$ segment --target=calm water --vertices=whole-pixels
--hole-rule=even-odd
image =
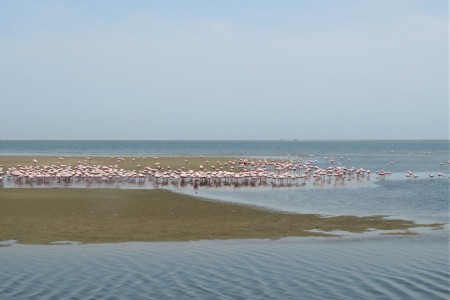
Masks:
[[[104,299],[149,298],[262,299],[449,299],[449,233],[448,225],[442,230],[417,229],[419,236],[388,236],[372,233],[347,235],[337,238],[293,238],[276,241],[249,240],[239,241],[205,241],[182,243],[132,243],[96,245],[29,246],[14,244],[0,248],[0,299],[59,299],[63,298]],[[391,177],[383,181],[373,177],[366,181],[338,186],[331,184],[301,186],[292,188],[203,188],[197,189],[170,187],[178,192],[227,201],[263,206],[278,210],[333,215],[347,214],[358,215],[387,215],[428,223],[449,223],[449,145],[447,141],[166,141],[0,141],[0,155],[121,155],[125,156],[180,155],[216,155],[246,157],[252,156],[297,159],[301,157],[314,160],[323,167],[326,163],[325,157],[334,157],[336,164],[393,171]],[[421,175],[418,179],[405,179],[407,169]],[[427,175],[439,173],[445,176],[431,178]]]
[[[430,153],[444,155],[448,157],[449,141],[441,140],[417,141],[286,141],[94,141],[63,141],[41,140],[37,141],[5,140],[0,140],[0,155],[115,155],[132,156],[155,155],[217,155],[225,156],[229,155],[242,156],[288,156],[325,155],[338,157],[351,155],[353,157],[366,157],[368,152],[375,153],[374,159],[387,153],[392,153],[392,156],[411,154],[423,157]]]
[[[0,275],[0,289],[3,299],[449,299],[448,261],[447,256],[448,246],[444,237],[437,235],[414,237],[401,237],[329,239],[288,239],[277,241],[248,240],[244,241],[207,241],[179,243],[129,243],[110,245],[30,246],[16,245],[0,249],[0,261],[2,268]]]

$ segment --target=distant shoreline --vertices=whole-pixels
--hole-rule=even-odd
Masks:
[[[137,142],[141,141],[168,142],[235,142],[274,142],[283,141],[290,142],[288,141],[303,142],[355,142],[386,141],[390,141],[394,142],[399,141],[419,141],[417,142],[426,141],[450,141],[450,139],[442,138],[428,138],[408,139],[410,138],[402,139],[381,139],[383,138],[375,139],[301,139],[293,138],[291,139],[230,139],[216,140],[204,139],[206,140],[198,139],[131,139],[0,139],[0,141],[56,141],[54,142],[63,141],[72,141],[76,142],[83,141],[92,141],[115,142],[115,141],[122,142]]]

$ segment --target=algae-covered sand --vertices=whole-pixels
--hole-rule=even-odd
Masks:
[[[20,243],[46,244],[58,241],[76,241],[86,243],[97,243],[139,241],[177,241],[215,239],[267,238],[274,239],[291,236],[318,236],[325,234],[308,230],[321,230],[325,231],[340,230],[355,232],[362,232],[372,228],[383,230],[404,230],[420,226],[436,226],[440,224],[428,225],[419,225],[410,221],[385,219],[381,217],[366,217],[344,216],[324,218],[318,215],[307,214],[281,213],[247,206],[206,200],[178,194],[165,190],[78,189],[0,189],[0,240],[16,240]]]

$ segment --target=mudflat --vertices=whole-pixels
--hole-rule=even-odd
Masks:
[[[219,163],[225,163],[235,158],[229,157],[177,156],[148,157],[134,156],[136,157],[104,156],[0,156],[0,165],[5,171],[11,167],[17,167],[17,165],[25,166],[40,165],[47,165],[70,164],[75,166],[79,164],[99,165],[112,166],[116,165],[126,170],[138,170],[148,166],[153,167],[160,167],[164,170],[170,169],[174,170],[181,168],[199,170],[200,165],[211,170],[211,166],[218,166]],[[35,164],[34,160],[38,161]]]
[[[332,234],[309,230],[319,230],[323,231],[342,230],[352,232],[362,232],[373,228],[381,230],[397,230],[399,234],[408,229],[420,226],[438,227],[443,224],[417,224],[411,221],[387,219],[381,216],[365,217],[347,216],[323,217],[319,215],[286,213],[192,197],[161,189],[149,190],[94,189],[58,188],[22,188],[16,189],[2,188],[0,192],[0,241],[13,240],[26,244],[47,244],[58,241],[75,241],[85,243],[109,243],[135,241],[179,241],[213,239],[232,239],[265,238],[274,239],[292,236],[323,236]]]

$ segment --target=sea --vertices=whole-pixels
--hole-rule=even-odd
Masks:
[[[80,244],[73,241],[65,241],[52,245],[23,245],[14,241],[0,241],[0,299],[450,299],[449,226],[449,205],[450,161],[448,140],[392,140],[312,141],[290,140],[256,141],[249,140],[229,141],[20,141],[0,140],[0,155],[56,156],[128,156],[132,157],[153,156],[230,156],[240,158],[259,158],[293,160],[311,160],[321,167],[328,165],[333,157],[335,165],[388,171],[392,174],[382,179],[374,174],[361,180],[338,185],[331,183],[298,185],[279,187],[268,186],[250,187],[166,187],[176,192],[195,195],[203,198],[258,206],[279,211],[320,214],[324,216],[347,215],[369,216],[374,215],[411,220],[423,224],[441,223],[445,225],[440,229],[418,228],[410,230],[411,235],[396,235],[374,230],[359,234],[335,231],[335,237],[290,237],[277,240],[212,240],[181,242],[133,242],[113,244]],[[149,185],[136,186],[123,186],[114,188],[153,188]],[[407,171],[417,174],[417,178],[405,177]]]

